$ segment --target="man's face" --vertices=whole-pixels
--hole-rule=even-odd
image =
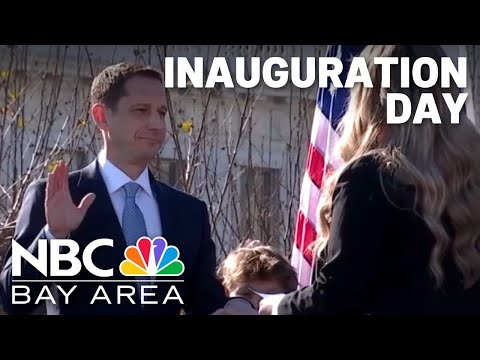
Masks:
[[[165,119],[167,112],[166,94],[163,85],[159,80],[140,76],[135,76],[127,81],[124,85],[126,95],[119,99],[116,109],[108,110],[106,119],[108,128],[106,132],[107,145],[116,153],[121,155],[123,158],[133,162],[148,162],[152,160],[159,151],[165,139],[166,133],[166,124]]]
[[[289,291],[279,281],[275,280],[255,280],[245,284],[243,284],[234,289],[230,292],[229,296],[233,297],[236,296],[244,298],[251,302],[255,307],[257,309],[262,298],[257,294],[253,291],[261,292],[259,293],[274,294],[285,293]]]

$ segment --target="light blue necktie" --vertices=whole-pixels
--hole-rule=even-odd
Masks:
[[[122,219],[122,227],[127,246],[132,245],[136,245],[137,241],[140,237],[147,236],[145,221],[142,213],[135,201],[137,192],[140,188],[140,185],[134,182],[129,182],[123,186],[125,197],[125,204]],[[135,277],[136,281],[150,279],[150,278]],[[136,282],[137,290],[138,292],[141,284],[142,283]]]
[[[129,182],[123,186],[125,197],[125,205],[122,218],[122,226],[127,246],[132,245],[136,245],[137,241],[140,237],[147,236],[145,221],[142,213],[135,201],[136,195],[141,186],[134,182]]]

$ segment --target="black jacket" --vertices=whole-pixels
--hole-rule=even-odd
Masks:
[[[325,263],[317,266],[323,276],[317,276],[313,285],[288,295],[281,302],[278,310],[279,314],[437,314],[480,314],[480,284],[467,291],[463,290],[461,278],[449,255],[445,260],[445,286],[438,290],[434,287],[434,280],[429,269],[429,262],[434,240],[432,233],[414,210],[414,187],[398,184],[394,174],[381,167],[378,158],[368,155],[349,165],[341,176],[335,190],[331,229]],[[447,232],[453,234],[446,220]]]

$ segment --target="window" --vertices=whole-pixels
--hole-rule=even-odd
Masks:
[[[64,159],[68,162],[70,171],[80,170],[89,164],[89,161],[88,156],[86,151],[82,150],[76,150],[70,151],[66,150],[64,155]]]
[[[280,193],[280,170],[278,169],[251,167],[243,167],[240,179],[241,213],[241,220],[242,234],[245,240],[247,238],[260,240],[264,243],[276,246],[280,239]]]
[[[182,183],[182,173],[183,169],[182,162],[177,159],[169,159],[161,158],[156,161],[156,167],[157,171],[159,180],[171,186],[179,189],[183,188]]]

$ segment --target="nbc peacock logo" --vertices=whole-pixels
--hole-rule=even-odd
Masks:
[[[166,239],[162,237],[156,237],[153,240],[147,237],[143,237],[137,240],[136,246],[132,245],[127,247],[124,254],[126,259],[120,265],[120,271],[122,275],[139,277],[144,276],[152,277],[153,276],[181,276],[185,270],[183,262],[179,258],[179,251],[177,247],[172,245],[168,245]]]

